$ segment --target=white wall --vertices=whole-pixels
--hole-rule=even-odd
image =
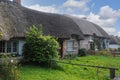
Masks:
[[[80,40],[80,48],[86,48],[84,49],[89,50],[90,49],[90,45],[89,40],[90,40],[90,36],[85,36],[84,40]]]
[[[19,41],[18,54],[21,55],[22,55],[23,45],[24,47],[25,41],[26,40],[19,40]]]
[[[80,48],[85,48],[87,50],[91,49],[90,48],[90,42],[89,41],[93,39],[91,37],[93,36],[85,36],[84,40],[80,40]],[[103,39],[103,41],[105,44],[105,48],[109,48],[109,40],[107,39]],[[103,45],[100,46],[103,47]]]
[[[120,46],[120,45],[115,44],[111,44],[110,43],[109,48],[116,49],[118,49]]]

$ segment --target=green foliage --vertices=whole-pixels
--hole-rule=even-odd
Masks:
[[[120,51],[120,47],[119,46],[118,51]]]
[[[5,53],[3,54],[2,55],[0,65],[0,80],[18,80],[19,78],[19,71],[17,65],[17,61],[16,60],[12,60],[12,56],[11,58],[10,55]]]
[[[79,56],[86,56],[86,49],[82,48],[80,50],[79,48],[78,55]]]
[[[2,34],[3,35],[1,31],[0,33],[0,38],[2,38]]]
[[[0,58],[1,58],[5,55],[8,57],[18,57],[20,55],[18,54],[7,53],[0,53]]]
[[[102,50],[100,51],[95,51],[95,55],[99,55],[106,56],[112,56],[109,50]]]
[[[38,63],[46,66],[50,67],[55,64],[55,61],[53,61],[58,59],[58,53],[59,45],[57,41],[54,37],[50,36],[44,36],[42,31],[42,27],[41,25],[38,29],[37,27],[33,25],[33,26],[30,27],[30,31],[28,33],[27,31],[26,42],[23,49],[23,53],[24,59],[26,59],[27,62],[37,63],[38,65]]]
[[[101,41],[102,43],[101,39],[97,38],[94,38],[94,51],[96,46],[98,50],[101,50],[101,44],[102,46]]]

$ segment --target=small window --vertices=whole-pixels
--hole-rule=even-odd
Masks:
[[[67,51],[74,51],[74,42],[75,41],[71,40],[69,42],[68,40],[67,47]]]
[[[17,52],[18,44],[17,42],[13,42],[13,52]]]
[[[10,53],[11,51],[11,42],[8,42],[7,45],[7,53]]]
[[[5,41],[0,41],[0,52],[2,53],[3,52],[4,54],[5,50]]]

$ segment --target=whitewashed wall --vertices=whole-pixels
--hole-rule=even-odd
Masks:
[[[21,55],[22,55],[22,54],[23,50],[22,52],[23,48],[24,44],[25,44],[25,40],[21,40],[23,39],[19,40],[19,41],[18,54]]]
[[[111,44],[110,43],[109,48],[116,49],[118,49],[120,46],[120,45],[115,44]]]
[[[86,48],[84,49],[88,50],[90,49],[90,45],[89,40],[90,40],[90,36],[87,36],[83,39],[85,40],[80,40],[80,48]]]

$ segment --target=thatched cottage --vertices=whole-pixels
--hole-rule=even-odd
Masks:
[[[85,48],[87,50],[94,50],[95,49],[96,50],[109,48],[109,35],[99,26],[98,25],[88,21],[88,20],[85,19],[87,18],[80,18],[82,19],[79,18],[67,15],[65,15],[69,17],[78,25],[84,36],[85,37],[83,41],[82,39],[80,42],[80,48]],[[96,45],[95,43],[96,41]]]
[[[93,49],[94,44],[93,44],[95,39],[97,39],[100,41],[101,45],[100,45],[103,49],[108,47],[108,37],[109,37],[107,33],[97,25],[86,20],[68,16],[64,15],[50,13],[46,13],[29,9],[22,6],[21,5],[20,0],[13,0],[12,2],[8,0],[0,0],[0,30],[3,34],[2,38],[0,42],[0,53],[16,53],[20,55],[22,55],[22,48],[25,42],[25,39],[26,31],[28,31],[30,26],[33,25],[39,26],[41,23],[43,27],[43,31],[44,35],[50,35],[58,38],[61,48],[60,52],[61,56],[71,54],[77,54],[79,48],[86,48],[87,50],[92,49]],[[98,46],[96,44],[96,50]]]
[[[84,37],[81,31],[76,23],[69,18],[63,15],[48,13],[41,12],[29,9],[24,7],[20,5],[20,0],[13,0],[13,2],[12,2],[8,0],[0,0],[0,30],[3,34],[2,40],[0,42],[0,52],[3,53],[16,53],[20,55],[22,55],[22,48],[25,42],[25,36],[26,32],[29,28],[29,26],[34,25],[39,26],[41,23],[43,27],[43,31],[44,35],[49,35],[57,37],[59,42],[61,46],[61,55],[65,54],[69,54],[73,53],[76,54],[78,53],[79,45],[79,41],[82,39],[84,39]]]

